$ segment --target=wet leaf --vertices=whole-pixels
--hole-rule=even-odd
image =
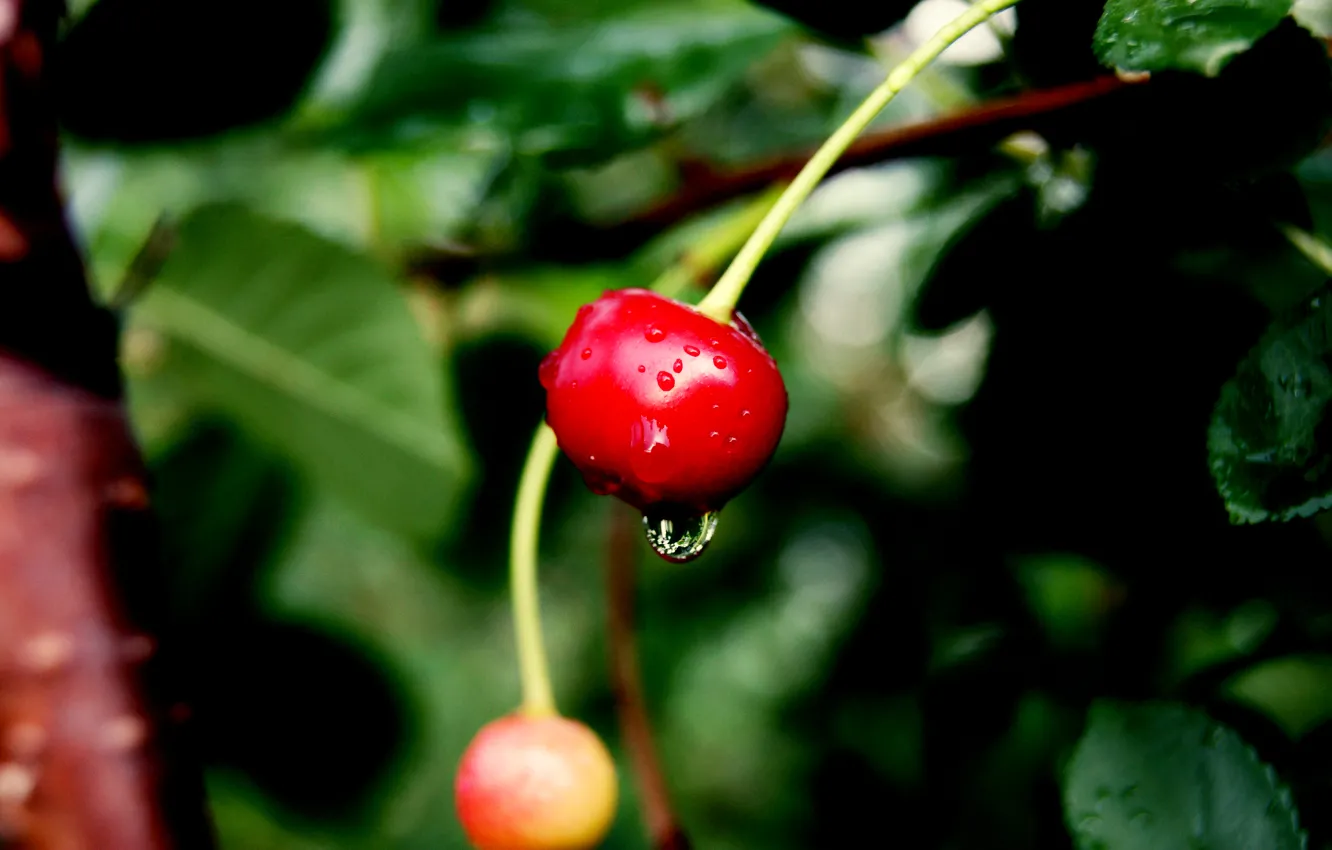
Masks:
[[[416,136],[428,127],[471,125],[509,135],[519,151],[528,154],[571,153],[590,158],[640,142],[702,111],[730,88],[755,60],[772,48],[793,27],[779,16],[744,6],[701,6],[695,3],[630,10],[606,19],[557,25],[542,22],[476,31],[465,36],[443,37],[389,52],[377,66],[360,99],[351,108],[342,128],[353,137],[369,141]]]
[[[1208,434],[1209,462],[1215,482],[1234,523],[1248,523],[1306,517],[1332,505],[1332,460],[1325,411],[1332,398],[1332,303],[1325,288],[1292,313],[1273,322],[1257,346],[1241,361],[1233,378],[1222,387]]]
[[[1234,731],[1193,710],[1180,705],[1157,703],[1133,704],[1104,701],[1092,705],[1085,731],[1072,756],[1063,783],[1065,820],[1080,850],[1177,850],[1182,847],[1212,850],[1301,850],[1306,844],[1289,791],[1279,786],[1274,773]]]
[[[1110,0],[1106,5],[1095,34],[1094,45],[1098,58],[1106,65],[1126,71],[1147,71],[1186,70],[1215,77],[1229,61],[1245,51],[1290,13],[1292,0]]]

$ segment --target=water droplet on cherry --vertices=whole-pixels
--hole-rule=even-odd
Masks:
[[[592,355],[592,351],[589,347],[582,350],[580,355],[581,359],[586,360],[590,359]]]
[[[725,369],[727,366],[727,362],[725,358],[719,355],[718,356],[714,356],[713,360],[714,366],[718,369]]]
[[[657,377],[657,382],[660,388],[664,391],[669,391],[675,386],[675,379],[669,372],[661,371]]]
[[[684,348],[685,353],[691,356],[700,356],[701,351],[698,347],[691,345],[685,345]]]
[[[645,373],[646,369],[645,365],[639,365],[636,370],[640,373]]]
[[[667,334],[659,328],[650,326],[645,332],[645,339],[649,342],[655,343],[662,341]]]
[[[681,359],[676,359],[672,367],[674,372],[678,374],[682,372],[683,368],[683,363]]]
[[[663,559],[677,563],[683,563],[695,559],[705,550],[715,533],[719,511],[714,510],[701,514],[692,514],[676,509],[652,507],[643,516],[644,531],[647,541],[654,551]]]

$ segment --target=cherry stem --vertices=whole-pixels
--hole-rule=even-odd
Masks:
[[[554,431],[543,421],[536,433],[520,478],[511,532],[510,567],[511,595],[522,692],[522,712],[530,716],[549,716],[557,713],[541,629],[537,574],[539,533],[545,492],[559,450]]]
[[[520,478],[511,528],[510,566],[511,597],[519,665],[523,713],[534,716],[545,716],[557,713],[541,628],[537,574],[540,524],[546,490],[559,450],[554,432],[543,421],[534,436]],[[651,285],[657,292],[683,286],[692,278],[709,273],[737,249],[748,229],[729,225],[719,228],[720,235],[709,238],[687,253]],[[735,224],[747,224],[754,216],[750,206],[736,214]]]
[[[1020,0],[981,0],[942,28],[889,73],[887,77],[813,155],[771,208],[714,287],[698,304],[698,310],[721,324],[728,324],[740,297],[758,265],[792,215],[856,138],[895,97],[945,50],[972,29],[986,22],[996,14],[1016,4]]]
[[[713,225],[693,244],[682,253],[675,264],[662,273],[651,288],[660,294],[678,300],[694,287],[703,290],[707,289],[716,270],[739,250],[785,187],[786,183],[780,183],[743,204],[740,208]]]

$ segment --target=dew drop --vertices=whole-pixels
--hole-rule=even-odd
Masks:
[[[640,373],[645,373],[646,369],[645,365],[639,365],[636,370]]]
[[[582,350],[580,355],[581,359],[586,360],[590,359],[592,355],[592,351],[589,347]]]
[[[681,359],[676,359],[672,367],[674,372],[678,374],[682,372],[683,368],[683,363]]]
[[[715,533],[719,511],[712,511],[701,514],[694,514],[675,509],[653,507],[643,517],[644,531],[648,543],[659,556],[671,562],[682,563],[695,559],[705,550]]]
[[[742,417],[746,417],[750,415],[750,411],[747,409],[742,409],[740,413],[741,418]]]
[[[714,356],[713,361],[715,367],[719,369],[725,369],[727,366],[727,362],[723,356],[717,355],[719,356]]]
[[[541,362],[538,369],[538,376],[540,384],[547,389],[553,389],[558,371],[560,355],[558,350],[554,350],[545,356]]]
[[[664,331],[654,326],[649,326],[645,332],[645,339],[649,342],[655,343],[663,340],[666,335]]]
[[[698,347],[691,345],[685,345],[684,348],[685,353],[691,356],[700,356],[701,351]]]
[[[664,391],[669,391],[675,386],[675,378],[668,372],[662,371],[658,373],[657,382],[660,388]]]
[[[710,344],[713,348],[720,346],[720,341],[714,338],[710,340]]]

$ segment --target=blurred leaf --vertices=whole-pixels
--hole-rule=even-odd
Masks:
[[[1295,20],[1315,35],[1324,38],[1332,36],[1332,3],[1327,0],[1295,0],[1291,13]]]
[[[275,136],[250,134],[184,151],[170,148],[138,152],[96,151],[76,146],[67,147],[64,163],[74,186],[70,212],[89,249],[95,278],[103,289],[118,279],[161,213],[182,216],[203,203],[239,202],[261,214],[298,223],[325,237],[360,249],[392,256],[422,244],[457,237],[469,223],[498,155],[492,150],[464,150],[449,133],[418,146],[355,156],[340,151],[297,147]]]
[[[1017,577],[1027,596],[1028,602],[1051,642],[1062,649],[1085,649],[1094,646],[1106,617],[1122,597],[1123,591],[1098,564],[1074,555],[1055,554],[1023,558],[1017,562]]]
[[[755,60],[773,47],[788,28],[780,18],[742,5],[707,6],[684,3],[628,11],[604,20],[555,25],[541,21],[488,29],[402,48],[385,56],[340,129],[368,139],[416,135],[435,125],[469,124],[511,133],[520,153],[575,152],[592,158],[633,145],[703,110],[730,87]]]
[[[618,266],[586,265],[572,268],[549,266],[528,266],[514,272],[480,279],[465,289],[457,303],[458,330],[466,337],[503,333],[517,333],[532,339],[549,350],[557,347],[572,321],[579,306],[594,301],[607,290],[635,286],[645,287],[651,284],[650,278]]]
[[[383,656],[385,672],[404,686],[404,702],[414,720],[404,758],[379,792],[380,820],[374,850],[416,850],[420,848],[467,848],[452,803],[452,776],[467,742],[484,723],[516,706],[519,690],[508,601],[500,594],[484,595],[461,580],[447,565],[426,562],[400,539],[358,517],[333,500],[319,498],[313,503],[266,588],[265,613],[282,621],[305,624],[362,645]],[[575,713],[589,690],[604,688],[604,656],[589,643],[601,635],[599,564],[587,556],[587,528],[596,527],[584,512],[562,534],[559,529],[543,538],[542,607],[551,665],[562,708]],[[506,529],[507,516],[477,519]],[[610,746],[616,746],[616,737],[597,726]],[[594,504],[590,494],[582,505]]]
[[[170,569],[173,610],[197,623],[210,615],[226,618],[244,607],[255,575],[273,557],[296,512],[289,471],[223,423],[195,419],[189,432],[153,463],[155,506],[162,523],[162,547]]]
[[[1133,704],[1099,701],[1090,708],[1087,728],[1069,763],[1064,780],[1065,818],[1080,850],[1178,850],[1185,847],[1212,850],[1302,850],[1306,845],[1289,792],[1279,787],[1274,773],[1234,731],[1189,708],[1171,704]]]
[[[1171,629],[1165,654],[1164,679],[1167,688],[1176,687],[1185,680],[1216,666],[1235,660],[1256,651],[1276,627],[1280,615],[1270,603],[1261,599],[1254,599],[1240,605],[1224,617],[1203,608],[1191,608],[1181,613]]]
[[[1224,385],[1214,411],[1208,438],[1209,462],[1217,486],[1235,523],[1248,523],[1308,516],[1332,504],[1332,456],[1324,413],[1332,398],[1332,370],[1330,366],[1332,310],[1325,288],[1298,309],[1272,323],[1260,342],[1239,365],[1234,377]]]
[[[1246,50],[1291,12],[1291,0],[1125,0],[1109,0],[1097,27],[1094,44],[1097,55],[1104,64],[1126,71],[1188,70],[1215,77],[1229,61]]]
[[[224,412],[309,475],[387,526],[422,537],[442,532],[468,480],[470,460],[447,411],[441,370],[390,276],[373,262],[294,225],[273,222],[234,206],[209,206],[194,212],[180,227],[177,246],[141,306],[145,320],[180,343],[166,368],[190,374],[189,388],[199,402]]]
[[[1231,698],[1260,710],[1278,723],[1293,739],[1297,739],[1332,717],[1332,656],[1305,656],[1274,659],[1244,670],[1226,682],[1224,689]]]

